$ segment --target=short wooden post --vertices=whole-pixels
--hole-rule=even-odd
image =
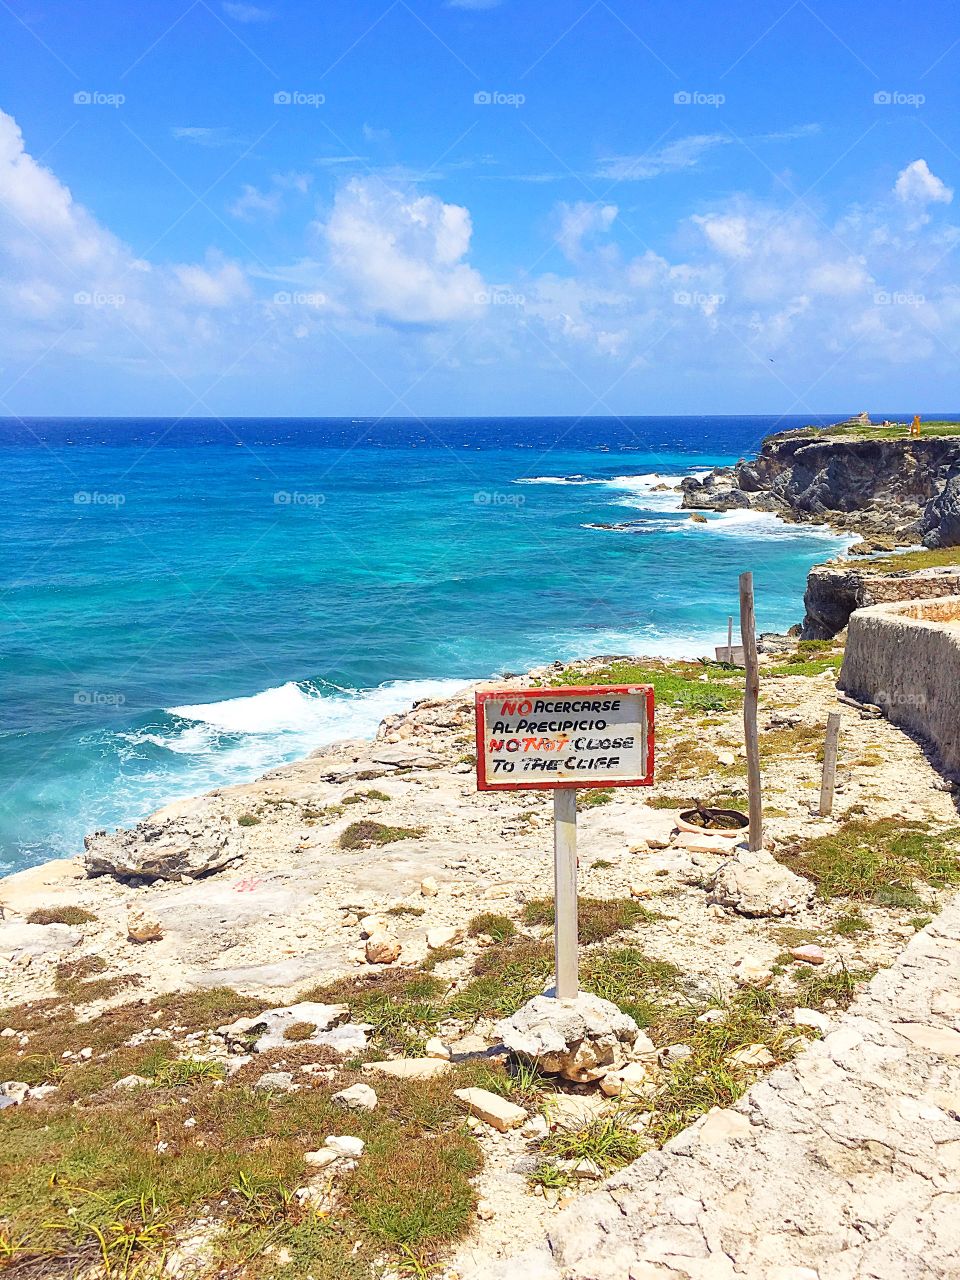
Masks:
[[[557,788],[554,794],[555,929],[556,999],[575,999],[579,991],[578,970],[578,941],[576,791],[572,788]]]
[[[727,649],[727,655],[726,659],[728,663],[733,664],[733,617],[731,614],[728,618]]]
[[[744,728],[748,775],[749,811],[748,849],[755,851],[762,848],[763,836],[762,804],[758,733],[759,667],[756,640],[754,595],[752,572],[744,572],[739,579],[740,601],[740,624],[746,674],[744,705]]]
[[[841,717],[839,712],[832,712],[828,714],[826,730],[822,779],[818,812],[821,817],[830,816],[833,808]]]

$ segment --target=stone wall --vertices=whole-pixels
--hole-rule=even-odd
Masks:
[[[960,594],[960,569],[934,568],[908,573],[872,573],[868,562],[861,566],[847,562],[842,565],[828,564],[815,566],[809,574],[804,598],[805,614],[801,635],[803,639],[819,640],[832,638],[845,628],[854,610],[878,604],[917,599],[935,598]]]
[[[873,606],[856,611],[850,618],[845,656],[838,684],[852,696],[881,706],[891,721],[913,732],[930,744],[944,773],[960,778],[960,594],[933,600],[918,600]]]

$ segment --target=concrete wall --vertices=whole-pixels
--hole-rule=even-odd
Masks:
[[[944,772],[960,778],[960,594],[935,600],[914,600],[859,609],[850,616],[846,649],[839,684],[850,695],[881,706],[891,721],[912,731],[930,743]]]

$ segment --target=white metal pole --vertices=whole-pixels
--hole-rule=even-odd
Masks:
[[[578,926],[577,879],[576,790],[572,788],[554,790],[555,920],[556,995],[559,1000],[575,999],[578,994]]]

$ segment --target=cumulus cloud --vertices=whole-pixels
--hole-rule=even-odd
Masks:
[[[187,301],[207,307],[223,308],[249,298],[251,290],[246,275],[238,264],[231,262],[212,263],[206,267],[194,264],[185,264],[174,267],[174,271]]]
[[[434,196],[405,192],[374,179],[353,178],[338,192],[329,218],[318,227],[343,290],[371,316],[400,324],[437,324],[466,317],[474,311],[484,287],[482,276],[463,261],[468,251],[472,233],[471,217],[466,207],[444,202]]]
[[[594,233],[603,233],[609,230],[618,214],[618,208],[614,205],[605,205],[599,202],[577,202],[573,204],[562,202],[558,205],[559,227],[557,234],[557,242],[567,258],[574,262],[582,255],[584,239]]]
[[[922,158],[914,161],[908,165],[899,173],[894,188],[895,195],[904,203],[923,206],[933,203],[949,204],[953,198],[953,191],[942,180],[932,173],[926,161]]]
[[[241,193],[228,207],[228,212],[233,216],[246,221],[254,221],[262,217],[272,218],[278,214],[282,207],[282,193],[278,190],[265,192],[250,184],[243,184]]]

